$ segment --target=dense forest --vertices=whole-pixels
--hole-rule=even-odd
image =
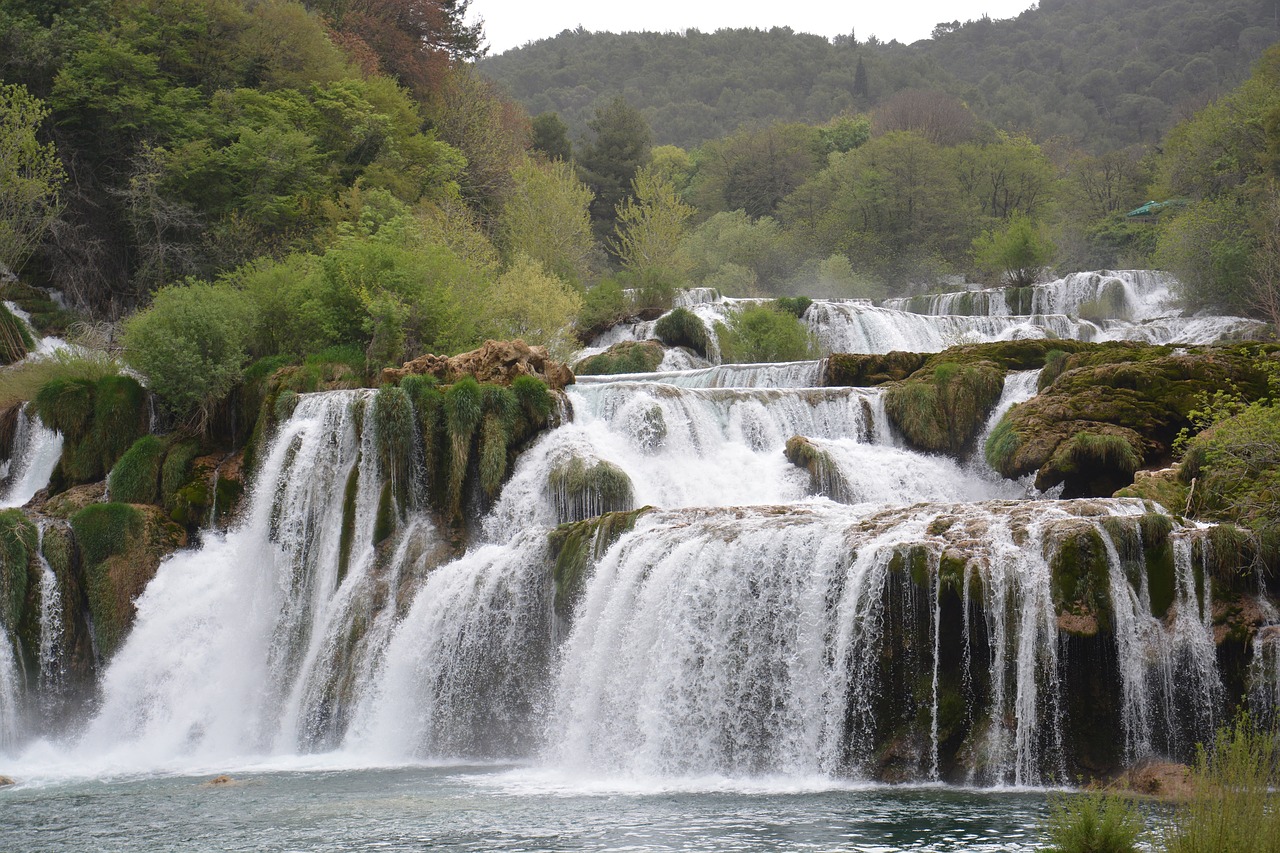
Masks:
[[[180,422],[203,423],[255,360],[278,365],[319,356],[366,376],[425,352],[461,352],[489,338],[524,338],[562,355],[622,318],[667,307],[678,287],[703,285],[731,295],[889,297],[928,290],[951,278],[1027,284],[1046,270],[1161,265],[1182,275],[1187,306],[1275,318],[1280,246],[1274,227],[1280,135],[1280,55],[1274,49],[1246,70],[1275,32],[1272,11],[1258,4],[1047,3],[1011,21],[940,25],[933,39],[910,46],[806,37],[782,30],[621,36],[572,33],[479,63],[483,33],[465,22],[466,2],[103,0],[54,4],[3,0],[0,11],[3,136],[0,261],[35,289],[9,288],[44,330],[63,331],[129,360]],[[730,358],[801,357],[813,349],[787,318],[726,332]],[[632,82],[623,95],[581,89],[582,102],[565,113],[530,114],[485,75],[519,81],[519,97],[537,110],[585,77],[606,82],[605,65]],[[693,136],[653,109],[713,98],[723,111],[698,118]],[[1141,130],[1122,116],[1133,97],[1161,104]],[[1159,217],[1125,216],[1148,199],[1175,200]],[[747,56],[772,83],[739,74],[728,58]],[[1159,145],[1141,145],[1185,112]],[[805,105],[783,118],[770,104]],[[701,138],[695,149],[657,143]],[[760,102],[733,108],[737,91]],[[536,71],[553,55],[558,72]],[[9,359],[25,350],[16,332]]]
[[[622,34],[570,31],[480,61],[482,71],[506,86],[533,113],[556,111],[575,134],[583,133],[595,107],[623,94],[651,122],[656,142],[690,147],[731,133],[741,127],[776,121],[821,122],[845,112],[865,112],[907,89],[940,90],[964,100],[979,117],[1003,129],[1041,139],[1057,139],[1092,152],[1157,141],[1166,130],[1245,78],[1254,59],[1280,34],[1273,0],[1047,0],[1014,19],[939,22],[931,38],[909,45],[850,34],[832,41],[788,29]]]

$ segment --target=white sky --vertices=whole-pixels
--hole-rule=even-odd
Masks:
[[[680,31],[693,27],[707,32],[721,28],[790,26],[793,30],[831,36],[855,32],[860,41],[874,34],[883,41],[895,39],[907,43],[927,37],[937,22],[978,18],[987,13],[993,18],[1012,18],[1036,3],[1032,0],[853,0],[842,2],[761,2],[754,0],[575,0],[472,0],[468,17],[483,17],[490,53],[498,53],[581,25],[590,31]]]

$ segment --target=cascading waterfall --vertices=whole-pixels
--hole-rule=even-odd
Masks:
[[[22,678],[12,638],[15,634],[0,615],[0,755],[14,751],[19,746],[22,727]]]
[[[57,576],[43,554],[44,528],[40,526],[37,557],[40,568],[39,605],[38,691],[42,714],[47,723],[55,715],[64,686],[66,672],[64,643],[65,633],[63,600]]]
[[[3,475],[0,479],[0,507],[13,507],[25,505],[39,490],[47,485],[61,455],[63,442],[62,435],[45,427],[38,418],[28,412],[27,406],[19,412],[10,459],[4,463]]]

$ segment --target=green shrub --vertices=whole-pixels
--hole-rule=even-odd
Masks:
[[[241,378],[248,344],[252,335],[255,315],[251,302],[240,292],[227,287],[197,283],[167,287],[158,291],[151,306],[126,321],[123,340],[128,363],[148,378],[149,385],[172,415],[181,419],[199,417],[203,421]]]
[[[812,304],[812,299],[806,296],[799,296],[795,297],[783,297],[775,300],[776,306],[781,310],[794,316],[798,319],[802,319],[805,313]]]
[[[93,432],[95,445],[101,456],[101,470],[105,472],[110,470],[119,459],[148,428],[149,415],[145,389],[131,376],[106,376],[96,383],[94,397]]]
[[[0,302],[0,364],[8,365],[20,360],[35,348],[36,344],[25,324],[4,305]]]
[[[554,408],[554,400],[546,384],[533,376],[519,376],[512,382],[511,389],[530,424],[535,428],[540,428],[546,424]]]
[[[1133,804],[1117,795],[1093,791],[1057,796],[1050,801],[1050,811],[1046,826],[1049,844],[1045,853],[1135,853],[1144,830],[1143,816]]]
[[[705,325],[697,315],[685,308],[677,308],[659,319],[654,328],[654,336],[667,346],[684,346],[705,357],[707,352],[708,338]]]
[[[634,505],[633,485],[627,474],[614,464],[601,460],[587,462],[576,456],[552,469],[548,476],[548,489],[557,509],[558,520],[562,523],[578,521],[608,513],[630,511]]]
[[[107,480],[112,501],[133,504],[147,504],[157,502],[157,491],[161,478],[161,470],[166,448],[164,442],[151,434],[138,439],[120,458],[111,470]]]
[[[70,443],[76,443],[88,436],[93,419],[96,381],[90,378],[73,376],[65,377],[58,376],[50,380],[38,389],[33,400],[35,412],[47,427],[63,434],[65,440]]]
[[[192,472],[192,464],[200,452],[200,444],[194,440],[186,440],[173,443],[165,456],[161,471],[161,496],[167,509],[173,510],[176,493],[190,480]]]
[[[716,330],[719,341],[722,361],[726,363],[752,363],[798,361],[817,357],[819,353],[818,342],[801,321],[792,315],[768,305],[751,305],[733,313],[726,324],[717,324]]]
[[[585,292],[575,325],[577,335],[583,343],[588,343],[597,335],[627,318],[634,310],[631,302],[620,283],[615,279],[606,279]]]
[[[1193,796],[1176,812],[1166,838],[1165,849],[1170,853],[1275,853],[1280,850],[1280,808],[1271,789],[1277,781],[1277,741],[1274,734],[1259,731],[1247,716],[1219,731],[1210,748],[1200,747],[1192,775]]]

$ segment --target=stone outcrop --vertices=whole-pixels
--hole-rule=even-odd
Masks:
[[[574,383],[574,373],[564,364],[551,359],[545,347],[528,345],[523,340],[505,341],[488,340],[478,349],[452,357],[426,354],[406,363],[400,368],[384,368],[382,379],[384,383],[397,383],[408,375],[431,375],[444,384],[451,384],[465,376],[472,376],[480,383],[509,385],[520,376],[532,376],[542,381],[554,391]]]

